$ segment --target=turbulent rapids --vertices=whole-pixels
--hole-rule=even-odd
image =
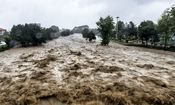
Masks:
[[[93,43],[87,43],[78,33],[73,35],[59,38],[44,45],[39,47],[23,48],[16,48],[0,53],[0,105],[174,105],[175,101],[175,53],[155,50],[150,50],[142,48],[130,47],[125,46],[114,43],[110,43],[110,45],[106,47],[99,45],[99,39]]]

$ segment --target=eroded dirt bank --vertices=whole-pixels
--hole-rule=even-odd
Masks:
[[[42,47],[26,48],[13,49],[0,53],[0,105],[175,105],[175,55],[174,53],[155,50],[149,50],[141,48],[129,47],[123,46],[115,43],[111,43],[110,47],[106,47],[98,46],[98,43],[87,43],[78,35],[75,35],[58,39],[48,43]]]

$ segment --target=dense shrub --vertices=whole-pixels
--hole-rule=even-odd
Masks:
[[[87,40],[89,32],[89,29],[86,28],[86,29],[83,30],[82,33],[83,38],[86,38]]]
[[[52,28],[43,28],[41,33],[42,33],[44,39],[47,40],[52,40],[56,38],[55,35],[55,34],[57,31]]]
[[[23,47],[32,46],[36,46],[41,44],[45,42],[46,42],[46,38],[44,37],[42,33],[42,29],[40,25],[38,24],[24,24],[26,25],[21,25],[13,26],[12,30],[11,28],[11,33],[10,33],[13,40],[15,40],[19,42]]]
[[[0,52],[4,51],[8,49],[8,46],[6,45],[2,45],[4,46],[0,46]]]
[[[145,21],[141,22],[138,28],[139,37],[141,40],[143,45],[144,41],[146,42],[146,46],[147,45],[149,40],[152,38],[152,41],[156,41],[157,37],[156,34],[157,36],[156,28],[155,27],[155,23],[154,25],[153,21]]]
[[[10,35],[6,35],[4,38],[4,40],[8,48],[11,48],[12,47],[11,43],[12,39]]]
[[[88,30],[90,29],[84,29],[82,33],[84,39],[85,37],[87,41],[88,39],[90,43],[92,40],[96,40],[96,38],[95,34],[91,31]]]
[[[27,24],[23,25],[19,24],[20,25],[15,26],[14,25],[12,29],[11,30],[10,37],[8,37],[8,35],[5,40],[6,40],[7,45],[9,45],[10,38],[13,40],[17,41],[18,42],[23,46],[21,47],[33,46],[42,45],[40,44],[47,42],[45,41],[51,40],[55,38],[56,38],[55,33],[59,32],[59,28],[57,26],[53,26],[49,28],[43,28],[38,24]]]
[[[69,29],[65,29],[67,30],[63,30],[61,33],[61,36],[68,36],[74,33],[70,30]]]

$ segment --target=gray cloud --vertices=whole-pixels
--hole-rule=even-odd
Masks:
[[[62,28],[72,28],[79,25],[86,24],[90,25],[92,27],[96,27],[95,22],[102,16],[112,15],[113,17],[119,16],[121,20],[125,21],[129,21],[133,20],[135,23],[139,24],[141,21],[150,19],[156,22],[159,17],[164,10],[169,7],[174,3],[175,3],[175,0],[0,0],[1,7],[0,10],[0,27],[3,27],[9,29],[15,24],[34,23],[41,23],[42,25],[43,26],[48,27],[52,25],[57,25]]]

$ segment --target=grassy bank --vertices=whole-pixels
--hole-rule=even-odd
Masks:
[[[131,46],[140,47],[152,49],[161,50],[168,51],[175,52],[175,47],[171,47],[165,48],[161,46],[160,46],[146,45],[133,43],[127,43],[116,41],[114,42],[127,46]]]

